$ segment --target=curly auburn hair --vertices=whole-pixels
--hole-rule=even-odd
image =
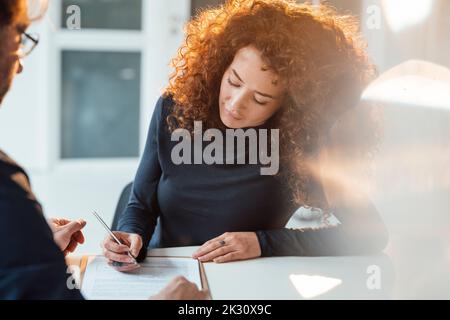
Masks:
[[[29,23],[40,19],[45,13],[47,9],[48,4],[48,0],[0,0],[0,27],[6,27],[12,25],[19,15],[27,11],[28,15]]]
[[[229,0],[223,5],[201,11],[186,26],[186,37],[171,65],[174,69],[164,95],[171,96],[174,102],[174,110],[166,120],[171,131],[181,127],[193,131],[193,120],[200,121],[209,128],[223,128],[218,111],[220,86],[223,75],[239,49],[251,45],[260,51],[264,60],[286,83],[287,93],[281,108],[266,124],[271,127],[280,129],[280,174],[287,182],[295,204],[329,208],[325,197],[314,198],[309,187],[314,177],[308,165],[317,154],[319,147],[325,144],[324,139],[341,116],[358,104],[362,91],[377,75],[377,70],[369,60],[366,51],[367,45],[360,35],[358,20],[350,15],[342,15],[329,5],[323,4],[316,6],[309,3],[300,4],[289,0]],[[367,108],[358,119],[366,121],[366,135],[359,134],[365,142],[359,153],[369,155],[374,150],[377,140],[376,119]]]
[[[12,25],[18,14],[24,10],[25,10],[26,1],[22,0],[0,0],[0,26],[3,26],[1,27]]]

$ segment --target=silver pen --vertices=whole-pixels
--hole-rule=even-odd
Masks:
[[[97,213],[98,212],[93,211],[92,213],[107,231],[111,237],[115,240],[117,244],[122,245],[124,244],[116,237],[112,231],[104,221]],[[137,264],[136,257],[133,256],[129,250],[127,253],[129,257],[130,257],[134,260],[134,264]]]

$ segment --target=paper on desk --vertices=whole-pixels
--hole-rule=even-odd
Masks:
[[[201,282],[198,261],[191,258],[153,257],[148,257],[144,262],[140,263],[141,267],[135,271],[124,273],[117,271],[107,264],[107,260],[103,257],[95,257],[87,266],[84,276],[81,291],[85,298],[89,299],[122,300],[140,300],[147,299],[151,296],[157,293],[171,281],[176,276],[181,275],[185,277],[190,281],[195,283],[201,289]]]

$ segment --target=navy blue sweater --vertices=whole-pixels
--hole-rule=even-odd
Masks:
[[[314,230],[300,230],[288,229],[284,227],[297,208],[293,206],[287,186],[276,176],[265,176],[260,174],[260,164],[185,164],[175,165],[171,159],[171,150],[179,141],[172,141],[167,127],[166,118],[173,111],[173,100],[169,97],[161,97],[157,103],[152,117],[145,148],[134,182],[129,203],[119,222],[119,230],[138,234],[143,237],[144,245],[143,253],[158,224],[158,229],[151,243],[157,247],[165,247],[199,245],[225,232],[254,231],[258,237],[263,256],[306,255],[338,255],[368,253],[380,251],[385,247],[387,239],[386,229],[373,205],[369,203],[351,208],[335,208],[334,214],[341,223],[338,227]],[[316,185],[314,191],[324,193],[320,186]]]
[[[69,290],[67,284],[68,276],[64,256],[53,240],[53,235],[42,213],[42,209],[31,190],[28,178],[24,170],[2,152],[0,151],[0,280],[0,300],[9,299],[83,299],[78,289]]]

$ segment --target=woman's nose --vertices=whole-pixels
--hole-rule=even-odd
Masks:
[[[20,58],[17,62],[18,66],[17,64],[17,74],[20,74],[23,70],[23,66],[21,61]]]
[[[243,108],[244,110],[244,94],[238,94],[232,97],[227,109],[230,111],[236,112],[239,113]]]
[[[241,115],[242,108],[237,104],[228,104],[230,105],[226,106],[226,109],[235,116],[238,117]]]

